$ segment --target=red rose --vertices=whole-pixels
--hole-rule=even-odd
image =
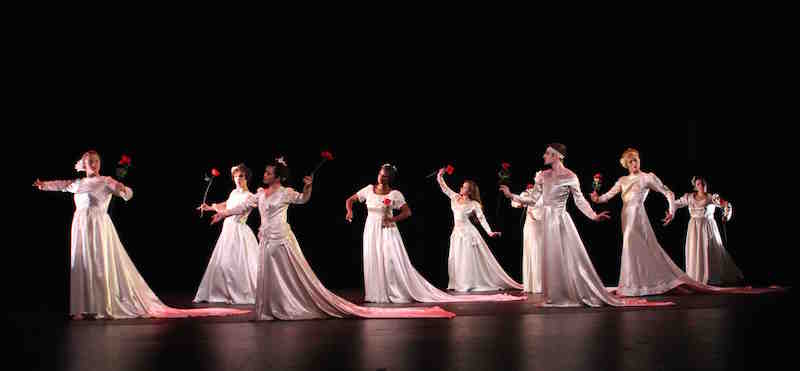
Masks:
[[[220,175],[220,173],[216,168],[212,168],[211,171],[212,176],[216,177]]]
[[[501,164],[503,165],[502,166],[503,170],[504,170],[508,171],[511,166],[510,163],[505,162]]]
[[[333,160],[334,158],[332,154],[331,153],[327,151],[323,151],[321,154],[321,157],[325,158],[327,160]]]
[[[384,205],[389,206],[390,206],[392,202],[389,198],[383,200]]]
[[[445,172],[449,175],[452,175],[454,171],[454,167],[450,165],[447,165]]]
[[[527,189],[530,189],[534,188],[534,184],[530,183],[527,184]]]
[[[131,159],[130,157],[126,155],[122,155],[121,159],[119,160],[118,165],[130,165],[131,163]]]

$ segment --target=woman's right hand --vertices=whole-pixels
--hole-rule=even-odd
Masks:
[[[348,223],[352,222],[353,216],[353,215],[352,211],[348,211],[346,214],[345,218]]]
[[[197,210],[202,211],[215,211],[215,209],[211,206],[208,205],[204,203],[205,204],[200,205],[197,209]]]

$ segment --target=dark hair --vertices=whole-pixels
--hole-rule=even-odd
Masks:
[[[250,181],[252,177],[252,173],[250,169],[243,163],[241,163],[235,166],[234,166],[231,172],[232,177],[235,171],[239,171],[243,173],[245,177],[248,182]]]
[[[709,193],[711,187],[706,178],[707,177],[701,176],[693,176],[691,180],[692,187],[694,188],[697,180],[700,180],[703,184],[705,188],[705,193]]]
[[[547,145],[550,147],[551,147],[560,153],[566,158],[567,156],[567,148],[564,144],[558,143],[551,143]]]
[[[289,177],[289,170],[288,166],[281,163],[277,161],[273,161],[268,163],[266,167],[270,167],[270,166],[274,167],[275,174],[279,179],[281,183],[285,183]]]
[[[389,179],[389,185],[393,184],[398,172],[396,167],[393,165],[387,164],[385,164],[381,166],[381,170],[385,171]]]

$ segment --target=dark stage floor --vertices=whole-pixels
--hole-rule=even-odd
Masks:
[[[7,370],[41,369],[46,370],[259,370],[270,369],[439,370],[684,370],[772,369],[780,364],[793,369],[796,320],[792,291],[759,295],[704,295],[657,297],[674,301],[679,305],[662,308],[599,308],[545,309],[536,307],[539,297],[530,297],[527,302],[441,305],[459,315],[455,319],[399,320],[332,320],[277,322],[250,322],[250,316],[159,320],[70,321],[61,313],[7,313],[7,324],[12,331],[3,335],[12,344],[6,359]],[[166,303],[178,307],[190,307],[191,294],[161,295]],[[339,293],[351,300],[361,297],[355,290]]]

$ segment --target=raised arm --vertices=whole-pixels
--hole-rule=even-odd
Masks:
[[[457,196],[457,193],[452,190],[446,183],[443,177],[443,175],[444,169],[440,169],[437,175],[437,180],[439,184],[442,191],[448,198],[453,199]]]
[[[310,176],[305,176],[303,182],[304,180],[304,185],[303,192],[299,193],[292,189],[293,188],[288,188],[288,197],[287,202],[291,204],[303,204],[307,203],[310,199],[312,190],[312,186],[313,178]]]

